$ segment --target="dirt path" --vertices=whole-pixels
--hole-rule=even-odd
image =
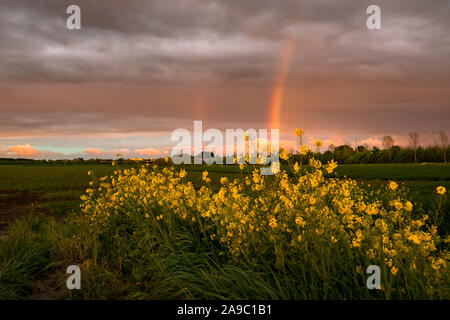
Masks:
[[[22,191],[0,191],[0,240],[7,238],[9,233],[9,227],[10,223],[14,221],[18,218],[32,209],[34,205],[38,203],[43,193],[38,192]]]
[[[0,191],[0,241],[7,238],[9,234],[9,225],[14,221],[28,212],[41,213],[42,209],[34,208],[37,204],[42,203],[45,193],[41,192],[21,191]],[[64,278],[56,274],[48,274],[37,280],[36,281],[33,286],[33,292],[24,299],[35,300],[50,300],[62,298],[64,294],[62,283],[64,283]]]

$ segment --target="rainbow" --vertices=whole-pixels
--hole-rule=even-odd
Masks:
[[[280,116],[282,109],[285,86],[289,68],[291,63],[295,45],[294,39],[290,38],[285,39],[281,49],[279,62],[277,68],[274,84],[272,90],[269,108],[269,129],[280,129]]]

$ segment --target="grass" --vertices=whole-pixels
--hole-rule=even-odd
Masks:
[[[99,177],[112,174],[115,168],[106,164],[101,165],[7,165],[0,165],[0,192],[11,191],[42,191],[57,195],[72,197],[74,191],[81,192],[87,187],[89,182],[88,171],[92,171]],[[377,181],[390,180],[403,181],[415,188],[423,188],[427,190],[438,185],[450,185],[450,165],[434,164],[373,164],[339,165],[336,171],[337,177],[345,177],[365,181]],[[208,171],[212,180],[219,181],[221,176],[226,176],[230,179],[239,178],[242,174],[237,166],[229,165],[197,165],[187,166],[179,166],[186,169],[189,173],[189,179],[195,183],[199,181],[204,170]],[[281,168],[290,171],[289,167],[285,165]]]
[[[339,165],[336,171],[338,177],[346,177],[354,179],[373,180],[398,180],[403,181],[407,180],[424,181],[445,181],[450,182],[450,165],[445,165],[441,163],[431,163],[427,164],[366,164],[344,165]]]
[[[95,171],[98,176],[110,175],[115,169],[109,165],[51,165],[34,166],[28,165],[10,165],[8,166],[0,166],[0,191],[18,190],[23,191],[47,191],[58,192],[66,190],[81,190],[87,186],[89,182],[89,178],[86,173],[90,170]]]
[[[88,171],[93,171],[99,177],[112,174],[117,168],[106,165],[54,165],[38,166],[15,165],[0,167],[0,201],[7,201],[16,191],[38,193],[39,197],[32,210],[49,212],[52,217],[33,214],[27,215],[12,224],[9,238],[0,242],[0,299],[16,299],[25,297],[30,294],[37,279],[49,274],[56,274],[63,279],[66,265],[79,264],[83,272],[83,290],[72,292],[65,291],[65,297],[92,299],[115,299],[119,298],[138,299],[359,299],[386,298],[379,293],[366,291],[361,285],[365,280],[365,276],[352,273],[354,279],[342,282],[336,278],[325,280],[319,276],[325,272],[341,274],[354,263],[338,257],[344,253],[323,249],[322,257],[340,262],[333,266],[321,266],[321,261],[307,261],[291,264],[284,270],[274,268],[269,264],[263,264],[257,268],[245,262],[233,263],[218,254],[220,248],[212,246],[190,229],[182,227],[170,230],[150,229],[144,226],[135,230],[136,235],[124,234],[123,238],[127,243],[121,248],[111,247],[95,238],[73,212],[79,212],[80,196],[89,185]],[[422,210],[427,211],[432,207],[436,187],[441,185],[450,190],[450,167],[439,164],[369,164],[365,165],[339,165],[336,176],[355,179],[368,190],[378,190],[384,188],[387,180],[397,180],[410,190],[408,199],[423,206]],[[237,166],[204,165],[200,166],[185,166],[189,179],[197,186],[201,185],[201,175],[204,170],[208,171],[214,187],[218,187],[220,177],[227,176],[229,180],[240,178],[242,174]],[[293,280],[292,273],[302,277],[303,281]],[[403,298],[428,298],[424,294]],[[416,279],[418,286],[424,279]],[[65,290],[63,281],[60,289]]]
[[[0,242],[0,300],[9,299],[18,299],[31,293],[33,281],[46,271],[49,266],[49,257],[50,243],[42,240],[45,235],[42,229],[43,220],[38,216],[28,215],[14,223],[11,227],[11,232],[9,238]]]

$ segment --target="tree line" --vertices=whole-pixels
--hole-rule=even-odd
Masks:
[[[371,148],[366,145],[360,145],[354,148],[347,144],[339,146],[330,145],[327,151],[323,152],[311,152],[303,157],[303,161],[313,157],[322,161],[327,161],[334,160],[342,164],[373,163],[412,163],[435,162],[445,162],[446,164],[449,150],[448,137],[444,131],[439,131],[439,143],[437,144],[424,147],[420,145],[421,137],[418,132],[411,132],[408,134],[409,138],[409,142],[407,146],[402,146],[396,145],[392,136],[387,135],[382,138],[382,149],[375,146]],[[301,154],[295,154],[294,158],[302,159]]]

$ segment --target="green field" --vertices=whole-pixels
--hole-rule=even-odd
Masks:
[[[100,165],[0,165],[0,191],[19,190],[39,190],[43,191],[56,190],[71,190],[83,188],[87,186],[89,180],[87,174],[89,170],[94,171],[95,175],[99,177],[110,174],[115,170],[122,167],[113,167],[107,164]],[[385,180],[408,181],[441,181],[450,182],[450,165],[438,164],[354,164],[350,165],[339,165],[335,172],[338,177],[346,177],[359,180]],[[184,165],[179,167],[185,169],[192,174],[192,181],[199,177],[204,170],[206,170],[216,177],[225,175],[229,177],[239,176],[241,172],[237,166],[229,165],[196,165],[188,166]],[[244,171],[253,170],[254,166],[248,166]],[[290,172],[289,166],[283,166],[282,169]]]
[[[0,191],[20,190],[37,191],[74,190],[80,190],[86,187],[89,181],[87,174],[89,170],[95,171],[96,175],[101,176],[111,174],[115,169],[109,165],[43,165],[39,166],[31,165],[10,165],[8,166],[0,166]]]

